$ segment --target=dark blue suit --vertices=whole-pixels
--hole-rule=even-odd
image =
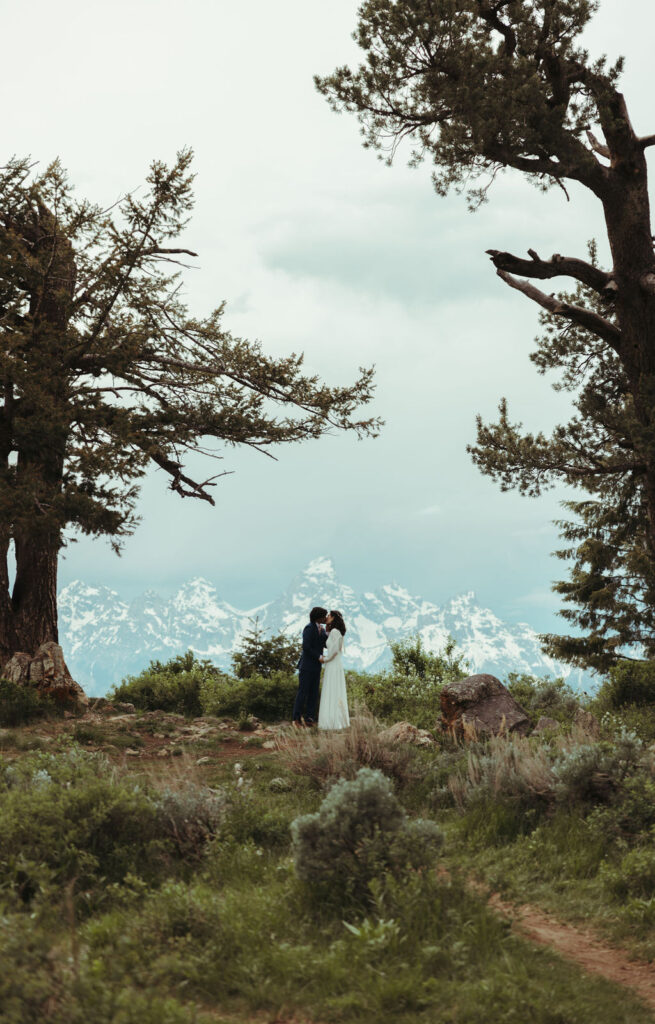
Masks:
[[[327,641],[327,634],[315,623],[310,623],[303,629],[302,652],[298,663],[299,677],[299,686],[293,709],[293,721],[300,721],[303,711],[306,722],[315,722],[317,715],[320,678],[322,665],[320,659]]]

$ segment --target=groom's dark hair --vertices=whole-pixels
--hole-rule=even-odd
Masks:
[[[317,606],[311,609],[310,616],[310,622],[316,623],[323,619],[327,616],[327,609]]]

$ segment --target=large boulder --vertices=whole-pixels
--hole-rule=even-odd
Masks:
[[[516,702],[507,689],[497,678],[489,674],[476,674],[445,686],[441,694],[442,728],[464,738],[514,732],[524,736],[530,729],[530,720],[523,708]]]
[[[88,699],[82,688],[72,677],[66,665],[61,647],[52,641],[41,644],[33,655],[17,651],[5,665],[1,675],[16,684],[34,687],[40,695],[53,697],[58,703],[87,706]]]

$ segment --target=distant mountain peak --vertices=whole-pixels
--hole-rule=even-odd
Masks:
[[[336,577],[334,566],[332,559],[326,556],[320,556],[311,560],[301,575],[304,576],[326,578],[332,579]]]
[[[337,578],[332,558],[322,555],[311,560],[279,597],[246,611],[219,599],[215,584],[200,575],[185,582],[170,599],[161,598],[151,589],[128,603],[107,587],[89,585],[79,579],[68,584],[59,594],[60,630],[70,669],[89,694],[101,694],[126,675],[141,672],[151,659],[166,660],[191,648],[200,658],[209,658],[223,668],[229,668],[231,656],[256,617],[267,634],[282,632],[298,645],[312,605],[320,604],[341,610],[348,626],[347,666],[358,671],[380,671],[391,664],[390,643],[419,635],[427,652],[441,652],[449,634],[455,638],[458,652],[468,661],[471,672],[487,671],[503,679],[511,671],[540,675],[561,675],[575,686],[587,689],[596,685],[591,677],[543,655],[536,631],[528,625],[504,623],[489,609],[478,605],[474,590],[458,594],[440,606],[412,594],[399,583],[388,583],[360,595]]]

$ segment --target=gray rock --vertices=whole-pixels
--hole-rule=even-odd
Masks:
[[[61,647],[54,642],[49,641],[40,645],[33,655],[23,652],[16,652],[5,665],[1,674],[6,678],[19,685],[35,687],[39,694],[52,697],[61,704],[74,704],[78,707],[87,707],[88,699],[82,688],[72,677],[66,665]]]
[[[523,708],[516,702],[507,689],[495,676],[488,674],[476,674],[459,681],[448,684],[443,688],[440,699],[442,716],[442,728],[465,738],[471,738],[515,732],[525,736],[530,728],[530,720]]]
[[[541,716],[537,722],[533,730],[533,734],[538,734],[547,731],[559,731],[561,727],[559,722],[546,716]]]

